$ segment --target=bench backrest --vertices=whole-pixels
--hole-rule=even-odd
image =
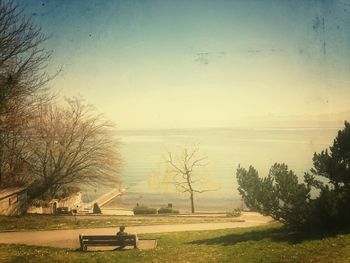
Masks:
[[[136,241],[136,236],[134,235],[119,236],[113,235],[80,235],[80,239],[82,242],[87,241],[118,241],[122,242],[127,241],[129,242]]]
[[[117,237],[114,235],[81,235],[82,240],[83,239],[94,240],[115,240]]]

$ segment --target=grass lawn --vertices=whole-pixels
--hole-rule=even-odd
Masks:
[[[237,218],[231,217],[184,217],[162,216],[157,215],[153,216],[105,216],[101,215],[93,216],[77,216],[77,220],[75,220],[74,216],[64,216],[42,215],[26,215],[19,217],[12,217],[0,216],[0,231],[12,231],[39,230],[62,229],[90,228],[97,227],[116,227],[122,225],[132,226],[139,225],[171,224],[197,223],[218,222],[232,222],[237,221]]]
[[[87,263],[98,262],[212,262],[242,262],[246,263],[253,262],[350,262],[350,234],[339,234],[334,236],[322,237],[303,236],[288,233],[277,224],[267,226],[243,229],[220,230],[214,231],[184,232],[161,234],[148,234],[143,237],[155,237],[159,239],[158,246],[155,250],[143,251],[134,250],[126,251],[84,252],[63,249],[47,248],[18,245],[0,245],[0,262],[83,262]]]

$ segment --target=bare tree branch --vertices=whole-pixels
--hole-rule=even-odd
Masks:
[[[195,148],[191,149],[184,148],[181,155],[174,159],[171,152],[168,152],[168,157],[165,162],[168,166],[167,172],[173,175],[173,180],[169,182],[174,185],[179,192],[188,193],[190,198],[191,206],[191,210],[193,214],[195,212],[194,201],[194,193],[202,193],[210,191],[216,191],[213,189],[196,189],[195,185],[202,182],[202,177],[196,178],[195,177],[194,169],[208,165],[203,161],[208,160],[206,156],[199,157],[199,148]]]
[[[28,180],[28,163],[27,159],[31,153],[27,151],[27,144],[32,132],[28,126],[29,120],[35,115],[34,110],[34,105],[45,97],[45,84],[55,76],[49,76],[45,71],[50,60],[51,52],[46,50],[43,45],[47,38],[41,31],[40,27],[33,24],[31,20],[25,16],[23,11],[14,1],[6,0],[1,0],[0,3],[0,186],[22,185]]]
[[[86,184],[111,184],[119,182],[119,175],[121,164],[121,160],[115,140],[111,137],[110,130],[113,126],[98,115],[94,115],[92,108],[81,103],[78,98],[67,100],[67,107],[63,108],[54,104],[42,105],[40,109],[41,113],[37,119],[32,123],[32,128],[37,135],[37,139],[33,139],[30,145],[33,153],[30,163],[35,180],[33,180],[31,190],[29,194],[31,198],[50,196],[55,192],[59,192],[63,188],[68,186]]]

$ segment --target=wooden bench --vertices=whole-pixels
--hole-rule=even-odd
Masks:
[[[81,234],[79,235],[80,247],[82,251],[86,251],[87,250],[87,246],[118,246],[123,247],[129,245],[134,246],[134,248],[137,248],[137,240],[136,235],[116,236],[118,235],[85,235]]]

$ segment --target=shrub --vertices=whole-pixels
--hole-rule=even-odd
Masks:
[[[174,209],[171,207],[160,207],[162,208],[158,209],[158,214],[178,214],[179,212],[179,210]]]
[[[226,216],[229,217],[239,217],[241,214],[241,210],[239,209],[234,209],[233,211],[227,212],[226,211]]]
[[[150,208],[146,206],[137,206],[133,208],[133,211],[135,215],[150,214],[157,214],[157,209],[155,208]]]
[[[332,190],[328,188],[324,188],[321,192],[318,198],[317,198],[311,202],[310,207],[309,214],[307,218],[306,227],[309,229],[322,229],[326,231],[331,231],[348,227],[350,220],[350,193],[346,189]]]

